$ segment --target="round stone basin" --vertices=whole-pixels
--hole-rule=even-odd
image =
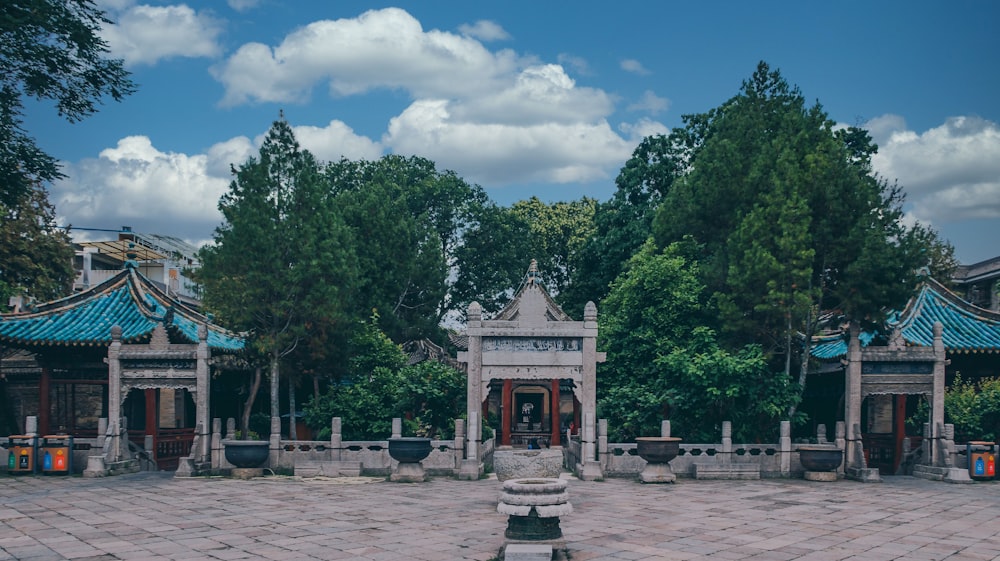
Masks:
[[[427,457],[432,450],[430,438],[422,437],[397,437],[388,440],[388,454],[395,460],[401,463],[418,463]]]
[[[558,478],[563,469],[563,453],[561,448],[551,448],[549,449],[528,450],[516,449],[499,449],[494,452],[494,471],[501,482],[513,479],[536,478]]]
[[[567,490],[567,481],[553,478],[521,478],[504,481],[497,509],[499,513],[508,515],[508,526],[504,536],[510,539],[529,541],[560,539],[562,535],[559,517],[572,512],[572,506],[569,502]]]
[[[224,454],[227,461],[234,466],[242,469],[259,467],[268,459],[269,453],[269,442],[264,440],[238,440],[224,439],[222,442],[224,449]]]
[[[819,445],[802,445],[797,448],[799,454],[800,462],[805,470],[819,472],[836,470],[841,465],[843,457],[843,451],[835,447]]]
[[[637,448],[637,452],[640,457],[650,463],[666,463],[676,458],[679,452],[679,445],[682,439],[678,437],[636,437]]]

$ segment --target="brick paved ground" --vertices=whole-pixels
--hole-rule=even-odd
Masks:
[[[0,559],[37,560],[74,559],[90,560],[149,559],[217,560],[419,560],[494,559],[507,521],[495,511],[499,485],[495,479],[471,482],[439,478],[424,484],[403,484],[367,479],[341,480],[268,477],[247,481],[218,478],[181,479],[162,474],[137,474],[101,479],[46,477],[0,477]],[[851,482],[815,483],[792,479],[739,482],[682,480],[674,485],[652,486],[626,480],[595,482],[569,481],[569,493],[575,512],[561,523],[573,561],[600,559],[666,560],[699,559],[742,560],[979,560],[1000,558],[1000,482],[957,485],[900,477],[876,485]]]

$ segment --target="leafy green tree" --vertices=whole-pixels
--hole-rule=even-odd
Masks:
[[[995,441],[1000,435],[1000,378],[989,377],[975,381],[964,379],[959,372],[953,382],[945,391],[945,410],[946,422],[953,423],[955,428],[956,440],[960,442],[971,440]],[[927,419],[926,411],[920,418]]]
[[[773,431],[785,408],[795,399],[786,376],[772,371],[759,347],[751,345],[731,353],[720,346],[710,325],[715,312],[699,279],[699,265],[688,257],[693,249],[686,244],[675,244],[660,252],[650,240],[627,264],[625,270],[613,284],[602,308],[600,342],[607,353],[607,362],[602,365],[598,379],[599,414],[608,419],[613,438],[620,442],[658,433],[660,420],[671,419],[676,433],[691,441],[713,441],[718,437],[722,421],[731,420],[734,424],[734,437],[750,441],[763,438]]]
[[[407,366],[407,355],[379,327],[380,317],[376,314],[368,322],[363,322],[350,341],[351,349],[347,373],[341,383],[331,385],[325,393],[314,399],[305,407],[306,423],[316,430],[328,429],[332,417],[342,417],[342,435],[345,440],[374,440],[388,437],[391,430],[391,418],[406,416],[408,429],[433,436],[453,434],[453,421],[464,410],[465,376],[461,371],[431,360]]]
[[[546,203],[535,197],[512,204],[511,213],[527,223],[530,242],[529,254],[520,258],[522,270],[526,267],[525,262],[535,258],[547,291],[559,302],[561,294],[569,285],[574,275],[574,267],[578,260],[577,255],[594,231],[593,218],[597,201],[585,197],[577,201]],[[576,317],[582,317],[583,305],[577,310],[570,310]]]
[[[457,264],[455,254],[473,211],[486,201],[485,193],[477,186],[470,186],[452,172],[438,172],[431,161],[421,158],[390,155],[375,161],[341,161],[329,165],[325,173],[347,223],[355,234],[356,253],[361,285],[357,305],[358,312],[363,317],[373,309],[379,310],[383,328],[393,340],[401,341],[426,337],[440,340],[438,325],[449,308],[449,269]]]
[[[135,91],[121,60],[107,58],[108,46],[100,35],[101,25],[110,22],[91,0],[9,0],[0,5],[0,204],[13,208],[40,183],[50,182],[62,177],[56,159],[43,151],[23,126],[24,97],[54,101],[58,114],[72,123],[96,112],[97,106],[106,95],[117,101]]]
[[[677,128],[668,136],[660,135],[645,137],[616,177],[616,190],[611,199],[596,206],[593,219],[593,230],[571,259],[571,278],[560,295],[559,302],[568,310],[582,309],[588,301],[600,302],[607,294],[613,281],[622,271],[626,262],[636,253],[652,232],[651,225],[656,208],[676,178],[682,175],[693,141],[687,128]]]
[[[225,221],[215,231],[213,244],[203,247],[199,254],[202,265],[195,277],[204,286],[204,306],[216,313],[221,322],[235,329],[248,332],[256,351],[268,358],[273,417],[279,417],[278,389],[281,360],[302,344],[309,345],[316,324],[346,333],[355,295],[356,271],[352,237],[320,172],[319,165],[310,153],[300,148],[288,123],[283,118],[273,123],[256,158],[251,158],[234,171],[235,178],[218,205]]]
[[[9,296],[25,294],[44,301],[64,296],[70,293],[75,273],[73,269],[73,249],[66,231],[57,227],[55,220],[55,210],[49,202],[45,191],[38,186],[19,197],[13,206],[0,205],[4,217],[0,223],[0,306],[6,307]]]
[[[853,128],[838,132],[819,104],[808,108],[800,92],[762,62],[739,94],[712,111],[689,121],[697,125],[691,136],[698,140],[684,177],[675,181],[659,207],[652,228],[660,248],[691,235],[700,246],[701,278],[718,303],[729,348],[757,342],[790,376],[797,372],[801,388],[805,386],[811,337],[818,329],[821,311],[839,310],[849,319],[879,324],[887,310],[904,304],[915,286],[918,270],[928,264],[937,243],[934,233],[922,227],[911,228],[902,223],[902,190],[872,174],[870,159],[877,149],[865,131]]]

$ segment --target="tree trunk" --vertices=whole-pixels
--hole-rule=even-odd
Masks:
[[[249,420],[256,396],[260,386],[262,378],[262,368],[258,365],[255,369],[254,379],[251,384],[249,394],[245,402],[240,425],[241,435],[243,440],[249,439]]]
[[[270,379],[271,401],[271,409],[272,427],[274,424],[274,419],[280,420],[279,366],[279,356],[277,351],[273,351],[271,355],[270,364]]]
[[[297,440],[296,421],[296,412],[295,389],[293,379],[290,375],[288,379],[289,403],[290,418],[289,419],[289,439],[293,441]]]

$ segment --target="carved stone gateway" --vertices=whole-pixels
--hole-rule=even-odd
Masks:
[[[583,463],[579,468],[582,479],[602,478],[601,468],[596,455],[596,364],[605,360],[605,354],[597,352],[597,307],[590,301],[585,307],[583,321],[573,321],[547,294],[538,279],[537,268],[533,260],[524,283],[508,306],[494,320],[484,320],[481,306],[474,301],[467,309],[468,351],[458,353],[458,360],[468,365],[467,404],[468,421],[466,458],[460,473],[461,478],[476,479],[482,474],[480,451],[480,420],[492,380],[502,381],[501,427],[505,437],[501,444],[510,445],[509,430],[512,426],[530,433],[546,429],[540,421],[540,412],[547,408],[550,412],[548,428],[551,445],[559,445],[560,429],[558,417],[560,384],[571,384],[573,393],[580,406],[580,429]],[[514,403],[512,387],[515,382],[535,381],[541,394],[518,394],[519,401]]]

